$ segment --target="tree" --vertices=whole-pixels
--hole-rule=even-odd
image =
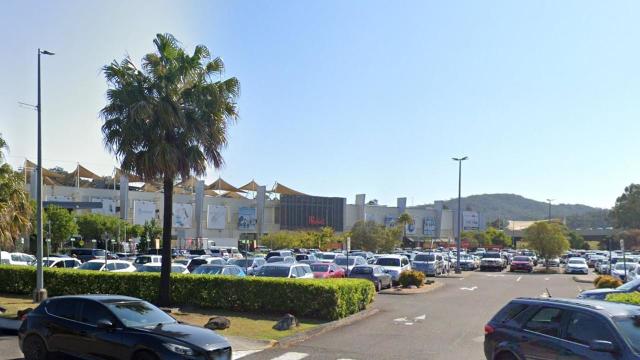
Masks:
[[[5,158],[4,151],[8,150],[8,145],[2,136],[2,133],[0,133],[0,164],[2,161],[3,163]]]
[[[13,249],[15,245],[14,240],[29,231],[32,227],[31,219],[34,209],[25,190],[23,177],[19,174],[13,171],[9,164],[2,164],[0,167],[0,248],[5,249]],[[0,156],[3,146],[4,140],[0,139]]]
[[[402,233],[399,227],[387,228],[384,225],[378,224],[373,221],[358,221],[353,226],[350,234],[351,240],[351,248],[369,251],[393,251],[400,243],[399,239]]]
[[[586,243],[588,246],[588,242],[587,244],[584,239],[581,235],[574,231],[569,231],[568,230],[567,235],[571,249],[583,249]]]
[[[47,218],[47,222],[43,224],[43,231],[48,233],[49,229],[49,222],[51,231],[48,235],[51,240],[51,247],[53,251],[57,251],[65,241],[78,232],[78,226],[74,218],[67,209],[62,208],[55,206],[48,206],[45,210]]]
[[[530,247],[537,251],[541,258],[548,259],[558,257],[565,251],[569,249],[569,242],[561,225],[556,223],[538,222],[530,226],[525,230],[524,239],[526,240]]]
[[[402,234],[404,239],[406,237],[406,233],[407,227],[410,224],[414,224],[414,220],[412,216],[408,213],[404,212],[398,217],[397,222],[398,225],[402,225]]]
[[[170,303],[171,238],[172,219],[173,187],[177,177],[184,178],[194,175],[204,175],[208,163],[219,169],[224,163],[221,151],[227,144],[227,126],[237,119],[236,99],[239,94],[239,83],[236,78],[220,79],[224,71],[224,65],[221,58],[210,59],[210,51],[203,45],[196,46],[192,54],[188,54],[171,34],[158,34],[154,40],[156,52],[145,55],[139,70],[128,56],[120,62],[115,61],[102,68],[110,87],[107,92],[108,104],[100,111],[104,121],[102,129],[106,146],[119,159],[123,171],[137,175],[146,180],[161,180],[163,184],[164,202],[163,216],[162,263],[159,303],[165,306]]]
[[[485,231],[485,237],[490,240],[491,244],[498,246],[506,246],[511,244],[511,239],[504,231],[497,229],[493,227],[488,227]]]
[[[611,215],[614,221],[614,225],[619,228],[623,228],[627,229],[632,228],[640,228],[640,184],[630,184],[629,186],[625,187],[624,192],[621,196],[617,198],[615,205],[611,211]]]

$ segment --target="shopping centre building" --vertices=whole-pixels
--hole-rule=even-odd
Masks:
[[[257,240],[260,234],[266,234],[284,230],[310,230],[330,226],[338,233],[349,231],[355,223],[362,220],[371,221],[393,227],[399,215],[405,211],[411,215],[415,223],[407,226],[407,238],[417,246],[434,241],[443,242],[453,242],[457,233],[456,210],[449,210],[439,201],[433,206],[406,206],[407,198],[398,198],[396,206],[386,206],[367,201],[365,194],[356,195],[353,203],[348,203],[347,198],[314,196],[307,195],[277,183],[270,190],[253,181],[237,188],[221,179],[207,185],[201,180],[189,179],[176,185],[173,198],[173,222],[172,235],[175,247],[190,248],[210,245],[225,246],[238,246],[240,240]],[[53,172],[43,171],[43,198],[46,206],[56,205],[78,212],[91,212],[120,217],[132,224],[141,224],[154,219],[162,224],[163,194],[160,186],[148,183],[137,182],[135,177],[127,176],[116,170],[110,183],[79,165],[75,171],[65,176],[73,178],[70,184]],[[481,229],[483,225],[481,217],[473,211],[463,211],[463,225],[465,230]],[[28,192],[35,195],[35,176],[25,170]]]

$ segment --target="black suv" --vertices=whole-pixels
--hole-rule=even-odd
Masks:
[[[517,298],[513,300],[495,315],[485,327],[484,353],[488,360],[553,359],[591,359],[598,360],[612,359],[623,360],[640,359],[640,307],[631,305],[593,300]]]
[[[71,256],[75,255],[75,257],[84,263],[85,262],[99,258],[104,258],[105,254],[105,250],[101,249],[76,248],[75,248],[70,251]]]

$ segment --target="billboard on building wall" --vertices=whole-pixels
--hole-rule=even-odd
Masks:
[[[208,205],[207,212],[207,228],[210,229],[222,230],[225,229],[226,222],[227,216],[227,209],[225,206],[217,205]]]
[[[172,220],[172,226],[175,228],[191,228],[193,220],[193,205],[189,203],[173,203],[172,208],[173,213]]]
[[[406,224],[406,234],[409,235],[415,235],[416,233],[416,225],[415,221],[412,223]]]
[[[475,231],[479,230],[479,216],[477,212],[471,211],[463,211],[462,213],[463,231]]]
[[[391,227],[395,227],[396,225],[397,218],[395,216],[391,215],[387,215],[384,219],[384,223],[385,227],[389,228]]]
[[[99,202],[102,204],[102,208],[96,209],[91,209],[91,212],[106,215],[116,215],[116,211],[117,203],[115,200],[106,198],[95,198],[95,197],[90,200],[93,202]]]
[[[436,237],[436,218],[432,216],[428,216],[423,219],[423,235],[427,236],[428,237]]]
[[[339,232],[344,231],[344,211],[346,199],[333,197],[323,197],[303,195],[282,195],[280,199],[280,229],[286,230],[308,229],[326,227],[330,227]]]
[[[135,200],[134,203],[134,218],[133,220],[134,224],[143,225],[147,222],[151,221],[151,220],[155,219],[156,215],[156,205],[153,201],[149,201]]]
[[[238,230],[245,231],[256,231],[257,217],[256,208],[245,207],[241,207],[238,211]]]

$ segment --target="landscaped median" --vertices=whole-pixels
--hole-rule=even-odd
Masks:
[[[611,294],[607,295],[606,300],[609,301],[615,302],[624,303],[635,305],[640,305],[640,292],[632,292],[634,293],[629,293]]]
[[[346,317],[365,309],[374,299],[375,289],[371,281],[354,279],[342,279],[312,280],[251,277],[233,277],[223,276],[171,274],[171,288],[172,306],[190,306],[234,311],[279,314],[290,313],[296,316],[324,320],[334,320]],[[158,273],[115,273],[58,269],[44,269],[45,286],[50,296],[78,294],[115,294],[131,296],[154,302],[158,299],[160,277]],[[0,293],[17,294],[31,294],[35,286],[36,275],[33,267],[1,265],[0,270]]]

